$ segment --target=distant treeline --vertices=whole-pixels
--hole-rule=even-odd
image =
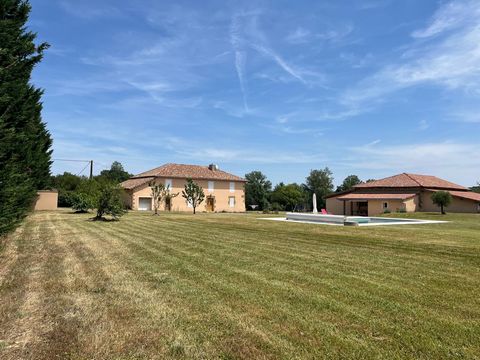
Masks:
[[[326,197],[333,193],[343,192],[351,190],[354,186],[365,182],[368,183],[376,179],[370,179],[363,181],[356,175],[350,175],[345,178],[340,186],[335,189],[333,182],[333,174],[327,166],[326,168],[318,170],[311,170],[303,184],[294,183],[288,184],[281,182],[274,187],[264,174],[259,171],[253,171],[245,175],[247,182],[245,186],[245,197],[247,210],[280,211],[303,211],[312,210],[313,206],[312,201],[313,194],[315,193],[317,198],[317,209],[326,208]],[[477,185],[470,188],[472,191],[480,193],[480,181]]]
[[[101,185],[109,184],[116,185],[130,178],[132,175],[125,170],[120,162],[114,161],[109,170],[103,170],[99,175],[95,176],[91,180],[87,177],[83,176],[78,176],[68,172],[50,177],[49,187],[58,190],[58,205],[61,207],[72,207],[79,194],[89,194]]]
[[[311,170],[304,183],[302,184],[293,183],[289,184],[280,183],[274,187],[264,174],[259,171],[254,171],[245,175],[247,182],[245,186],[245,192],[246,204],[248,211],[253,209],[266,211],[270,210],[275,211],[283,210],[290,211],[304,211],[312,209],[312,197],[315,192],[317,199],[317,205],[319,209],[324,208],[326,204],[326,196],[334,192],[341,192],[350,190],[352,187],[363,182],[357,175],[350,175],[345,178],[340,186],[335,189],[333,182],[333,174],[328,167],[318,170]],[[366,181],[369,182],[374,180],[372,178]]]

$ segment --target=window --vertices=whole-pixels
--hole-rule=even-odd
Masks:
[[[214,190],[214,181],[208,181],[208,190],[209,192],[213,192]]]
[[[230,196],[229,199],[229,207],[235,207],[235,198],[234,196]]]
[[[230,182],[230,191],[231,193],[235,192],[235,184],[234,182]]]
[[[382,206],[384,210],[387,209],[388,209],[388,202],[383,202],[383,205]]]
[[[165,187],[170,190],[171,190],[173,186],[172,183],[172,179],[165,179]]]

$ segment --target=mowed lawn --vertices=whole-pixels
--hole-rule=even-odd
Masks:
[[[90,222],[88,216],[59,211],[35,213],[11,236],[4,240],[0,254],[0,359],[166,359],[170,358],[215,359],[449,359],[472,359],[480,357],[480,215],[456,215],[416,214],[412,217],[450,220],[448,224],[354,228],[278,222],[259,220],[260,214],[162,214],[157,217],[147,213],[131,212],[117,222]]]

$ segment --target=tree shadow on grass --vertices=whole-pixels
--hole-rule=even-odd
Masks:
[[[87,219],[87,221],[98,222],[116,222],[120,220],[116,218],[97,217],[96,217],[97,216]]]
[[[79,211],[73,210],[66,212],[66,214],[74,215],[85,214],[91,213],[91,211],[77,210]]]

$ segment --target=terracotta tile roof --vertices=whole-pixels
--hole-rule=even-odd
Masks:
[[[411,174],[407,173],[404,173],[396,175],[367,183],[357,185],[353,188],[365,188],[390,187],[394,188],[411,187],[422,187],[442,189],[461,190],[467,190],[467,188],[457,184],[438,178],[434,176],[426,175]]]
[[[183,179],[188,178],[196,179],[232,181],[245,182],[245,179],[221,170],[210,170],[208,166],[190,165],[169,163],[156,168],[136,175],[121,184],[121,186],[127,189],[131,189],[144,184],[156,177],[171,178],[179,178]]]
[[[355,193],[351,193],[343,195],[337,197],[338,200],[405,200],[413,197],[417,194],[413,193],[407,193],[395,194],[389,193],[377,194],[367,193],[369,194]]]
[[[470,200],[472,200],[480,202],[480,193],[476,193],[471,191],[455,191],[449,190],[448,192],[453,196]],[[428,189],[426,190],[434,192],[439,190],[437,189]]]
[[[141,178],[132,178],[125,181],[120,184],[124,189],[130,190],[135,188],[139,186],[149,182],[155,178],[153,177],[143,177]]]

